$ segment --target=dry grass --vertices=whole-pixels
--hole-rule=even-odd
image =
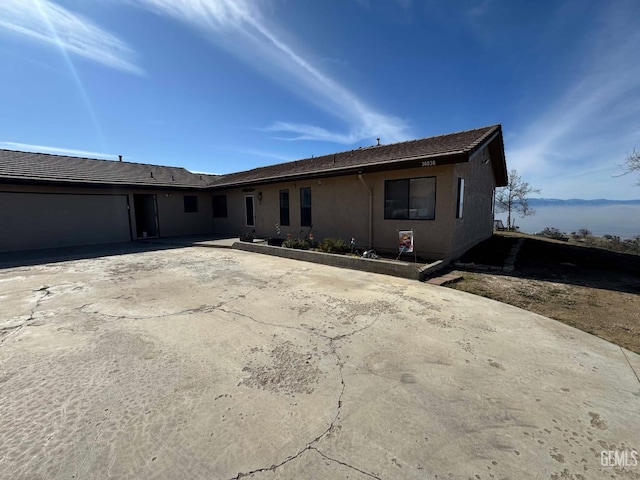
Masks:
[[[463,279],[450,287],[513,305],[557,320],[617,344],[640,354],[640,257],[584,247],[522,235],[526,239],[516,262],[516,271],[511,275],[500,275],[462,272]],[[483,248],[492,249],[492,242],[488,242]]]

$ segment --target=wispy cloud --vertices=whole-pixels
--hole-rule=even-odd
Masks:
[[[560,175],[571,175],[591,172],[609,165],[613,171],[618,156],[618,164],[628,150],[639,140],[632,137],[638,133],[640,113],[640,88],[638,84],[640,68],[637,58],[640,35],[624,3],[612,3],[599,32],[594,32],[591,38],[596,39],[591,45],[585,45],[583,63],[585,67],[564,89],[556,99],[551,99],[549,106],[542,114],[535,118],[514,138],[507,158],[520,170],[551,181]]]
[[[59,155],[77,156],[91,158],[116,159],[116,155],[98,152],[73,149],[69,149],[49,146],[38,145],[4,141],[0,141],[0,148],[2,149],[26,151],[41,153],[49,153]]]
[[[143,70],[132,62],[134,52],[127,44],[115,36],[97,26],[91,21],[60,6],[48,0],[1,0],[0,5],[0,27],[13,33],[25,36],[37,41],[54,45],[66,51],[102,64],[106,66],[138,75],[143,74]]]
[[[488,10],[490,2],[490,0],[483,0],[479,3],[475,4],[468,10],[467,9],[467,14],[473,17],[477,17],[482,15]]]
[[[279,139],[291,141],[306,140],[315,140],[332,142],[344,144],[353,144],[365,138],[371,138],[374,136],[367,132],[366,126],[361,130],[354,129],[347,133],[342,133],[332,132],[320,127],[306,124],[299,124],[283,122],[276,122],[263,130],[273,132],[282,132],[290,134],[288,137],[278,137]],[[400,122],[397,127],[398,131],[404,129],[404,125]],[[396,140],[392,140],[385,143],[391,143]],[[384,139],[389,141],[389,136]],[[404,138],[403,136],[399,140]]]
[[[411,7],[412,3],[413,0],[395,0],[395,3],[404,8],[408,8]],[[355,0],[357,4],[364,8],[369,9],[371,8],[371,0]]]
[[[221,174],[217,173],[213,173],[209,172],[192,170],[187,170],[191,173],[196,174],[209,175],[218,176]]]
[[[280,153],[276,153],[259,149],[237,149],[229,149],[235,152],[240,153],[257,156],[273,159],[277,160],[281,162],[285,162],[293,160],[295,157],[284,155]]]
[[[367,138],[382,137],[387,142],[399,141],[409,137],[407,124],[399,118],[378,112],[346,88],[320,70],[282,38],[290,35],[278,35],[258,9],[257,4],[242,0],[128,0],[129,3],[138,4],[158,14],[171,17],[209,33],[229,50],[279,81],[286,79],[286,86],[337,117],[348,125],[348,133],[332,131],[322,128],[281,121],[268,126],[268,130],[285,134],[289,140],[318,140],[342,143],[352,143]]]

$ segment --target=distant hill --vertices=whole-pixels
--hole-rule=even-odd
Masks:
[[[593,200],[575,199],[560,199],[538,198],[529,198],[529,204],[531,207],[556,206],[595,206],[618,205],[640,205],[640,199],[632,200],[620,200],[598,199]]]

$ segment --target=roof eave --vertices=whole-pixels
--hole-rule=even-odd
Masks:
[[[350,175],[411,168],[421,168],[425,167],[419,162],[429,159],[442,159],[432,166],[444,165],[464,162],[468,161],[468,152],[460,150],[444,154],[424,155],[406,157],[388,162],[375,162],[353,166],[349,166],[305,173],[303,172],[229,183],[214,184],[209,187],[213,190],[234,188],[253,185],[278,183],[282,182]]]
[[[193,185],[155,184],[129,182],[125,183],[113,182],[94,182],[82,180],[47,179],[37,178],[11,177],[0,177],[0,183],[10,184],[31,185],[68,186],[96,187],[103,188],[116,188],[143,189],[147,190],[156,188],[161,189],[184,190],[205,190],[211,187],[207,185],[201,185],[197,186]]]

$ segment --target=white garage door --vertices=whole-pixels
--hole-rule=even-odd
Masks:
[[[26,193],[8,192],[0,192],[0,251],[13,251],[119,242],[131,241],[127,195]]]

